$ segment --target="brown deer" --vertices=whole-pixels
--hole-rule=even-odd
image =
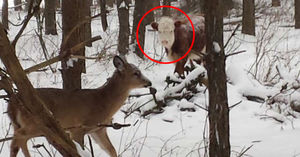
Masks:
[[[124,103],[132,89],[151,86],[151,82],[146,78],[136,66],[128,63],[119,56],[114,56],[113,63],[116,69],[111,78],[102,86],[96,89],[89,89],[67,90],[51,88],[37,88],[38,93],[41,98],[48,106],[47,106],[53,115],[63,128],[69,133],[71,138],[77,142],[83,147],[84,145],[83,139],[85,134],[91,134],[94,139],[101,148],[112,157],[117,157],[117,154],[111,142],[110,141],[105,127],[99,127],[99,124],[110,124],[113,116],[120,108]],[[12,98],[9,102],[8,107],[8,113],[14,128],[14,134],[11,146],[10,157],[16,157],[19,150],[21,148],[25,157],[30,157],[27,146],[27,140],[34,137],[43,136],[43,134],[33,122],[30,118],[30,115],[19,110],[20,104],[16,103],[16,99]]]

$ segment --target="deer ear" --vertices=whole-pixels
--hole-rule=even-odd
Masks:
[[[179,27],[183,24],[182,23],[181,21],[177,21],[174,23],[175,27]]]
[[[152,21],[151,26],[154,30],[158,30],[158,23],[157,22],[153,22]]]
[[[125,61],[119,56],[115,56],[113,60],[113,63],[116,69],[118,69],[120,71],[124,70],[125,66]]]

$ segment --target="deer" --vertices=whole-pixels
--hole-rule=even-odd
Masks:
[[[129,63],[124,59],[119,56],[115,56],[113,59],[113,64],[116,69],[111,77],[107,81],[105,84],[98,88],[94,89],[85,89],[67,90],[55,88],[36,88],[38,94],[45,103],[53,116],[70,136],[70,138],[77,142],[84,149],[84,135],[90,134],[96,142],[106,153],[112,157],[117,157],[117,153],[108,136],[106,127],[100,126],[98,124],[111,124],[113,115],[120,109],[129,95],[130,91],[137,88],[146,88],[152,85],[150,80],[142,74],[140,70],[134,65]],[[31,138],[42,136],[44,135],[32,121],[29,114],[20,111],[20,106],[15,99],[11,98],[8,103],[8,115],[12,122],[14,130],[14,132],[10,148],[10,157],[16,157],[20,149],[21,149],[25,157],[31,157],[27,147],[27,141]]]

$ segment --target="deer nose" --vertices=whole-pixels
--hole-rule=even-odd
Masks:
[[[145,85],[145,87],[149,87],[153,85],[152,84],[150,81]]]

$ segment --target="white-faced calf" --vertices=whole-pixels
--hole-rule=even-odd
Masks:
[[[178,59],[185,55],[192,43],[193,37],[193,31],[192,27],[190,23],[187,19],[176,19],[169,17],[161,17],[158,22],[152,22],[151,25],[153,29],[158,31],[158,35],[160,43],[165,47],[169,60],[173,61]],[[203,16],[191,16],[192,21],[195,29],[195,39],[194,44],[191,51],[186,58],[176,63],[175,71],[181,76],[184,74],[184,66],[188,59],[200,61],[203,59],[203,54],[205,54],[205,46],[206,42],[205,35],[205,20]]]
[[[151,86],[151,82],[146,78],[136,66],[128,63],[120,57],[116,56],[113,61],[113,63],[116,69],[111,78],[102,86],[100,88],[94,89],[67,90],[52,88],[38,88],[36,89],[41,99],[45,102],[55,118],[66,131],[70,133],[70,137],[77,142],[83,147],[83,139],[85,134],[91,134],[100,147],[106,151],[111,157],[117,157],[117,154],[113,146],[108,137],[107,132],[105,127],[99,127],[99,124],[110,124],[113,116],[120,108],[124,103],[132,89]],[[34,137],[43,136],[43,132],[40,131],[38,126],[30,120],[30,115],[27,114],[20,111],[19,108],[22,107],[15,99],[11,99],[8,105],[8,113],[14,127],[14,134],[11,146],[11,157],[16,157],[20,147],[21,148],[25,157],[30,157],[27,147],[27,140]]]

